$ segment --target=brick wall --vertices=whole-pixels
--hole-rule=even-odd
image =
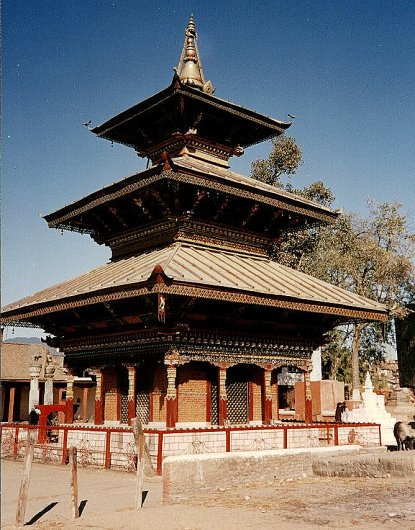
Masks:
[[[154,374],[154,389],[151,394],[152,406],[152,416],[149,420],[156,422],[166,422],[166,400],[167,382],[167,378],[166,367],[163,365],[159,365],[155,367]]]
[[[253,406],[252,415],[252,420],[257,420],[262,421],[262,387],[261,382],[262,370],[256,369],[252,376],[252,382],[250,387],[252,394],[252,408]]]
[[[112,368],[105,371],[104,380],[104,394],[105,398],[104,405],[104,419],[108,421],[116,421],[118,418],[118,393],[117,374],[116,369]]]
[[[208,387],[206,371],[203,366],[192,364],[179,367],[177,376],[178,384],[178,422],[202,422],[211,421],[206,417],[208,393]]]

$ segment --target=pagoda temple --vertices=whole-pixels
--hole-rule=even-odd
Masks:
[[[291,124],[273,119],[216,97],[212,83],[205,79],[201,64],[193,16],[187,25],[181,57],[170,86],[91,130],[98,137],[126,145],[149,160],[149,167],[45,216],[49,227],[89,234],[96,243],[110,247],[111,261],[89,272],[29,296],[4,308],[3,324],[41,327],[50,335],[49,342],[64,352],[69,375],[66,398],[69,405],[73,399],[72,379],[87,369],[96,376],[95,423],[128,423],[136,414],[146,426],[156,426],[268,424],[279,418],[279,374],[287,368],[300,376],[305,383],[305,421],[312,422],[310,377],[312,352],[326,341],[326,333],[337,325],[355,320],[386,320],[385,306],[289,268],[271,259],[283,233],[336,221],[337,213],[312,201],[229,170],[229,158],[242,155],[245,148],[284,133]]]

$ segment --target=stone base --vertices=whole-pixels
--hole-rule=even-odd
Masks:
[[[307,448],[215,454],[197,454],[167,457],[163,463],[163,502],[169,502],[182,495],[187,495],[193,491],[233,487],[231,483],[252,482],[253,473],[260,476],[262,481],[271,481],[302,478],[313,474],[313,463],[317,457],[326,459],[327,457],[346,453],[351,456],[362,449],[358,446],[342,446],[344,447]]]

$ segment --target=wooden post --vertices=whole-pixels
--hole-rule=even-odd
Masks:
[[[74,376],[72,372],[68,371],[67,377],[66,398],[66,412],[65,423],[73,423],[74,419],[74,407],[73,409],[74,401],[74,391],[73,393]]]
[[[111,431],[109,428],[106,432],[105,443],[105,468],[108,469],[111,467]]]
[[[176,379],[177,369],[175,365],[167,365],[167,383],[168,381],[166,397],[167,402],[166,407],[166,428],[174,428],[177,420],[178,411],[177,408],[177,396]]]
[[[96,383],[95,406],[95,424],[100,425],[104,423],[104,375],[103,370],[99,369],[96,372]]]
[[[272,371],[271,367],[266,367],[263,372],[262,391],[262,408],[263,406],[262,414],[262,418],[263,422],[267,425],[271,424],[272,420],[272,402],[271,383],[271,379]]]
[[[313,423],[312,397],[311,386],[310,378],[311,368],[310,370],[306,370],[304,374],[305,390],[305,423]]]
[[[13,451],[13,455],[14,459],[17,459],[18,454],[18,450],[19,432],[19,427],[16,427],[15,431],[14,444]],[[29,430],[28,428],[28,432],[29,434]]]
[[[220,365],[218,372],[218,391],[219,397],[218,401],[219,401],[218,405],[219,409],[218,413],[219,419],[218,417],[219,426],[224,426],[227,418],[227,402],[226,379],[226,367]]]
[[[157,462],[157,475],[161,476],[162,475],[162,471],[163,451],[163,432],[159,430],[158,435],[158,441]]]
[[[68,448],[67,449],[68,433],[68,429],[66,428],[64,428],[63,434],[63,438],[62,457],[62,464],[65,465],[67,464]]]
[[[8,420],[8,423],[13,423],[14,416],[15,398],[15,387],[11,387],[10,389],[9,400]]]
[[[77,448],[72,446],[69,450],[70,477],[71,498],[72,502],[72,514],[75,519],[79,517],[78,492],[77,469]]]
[[[131,419],[136,416],[136,366],[128,366],[128,397],[128,424],[131,425]]]
[[[142,496],[144,477],[144,455],[145,439],[140,420],[136,417],[131,419],[131,423],[134,435],[137,451],[137,455],[138,459],[137,464],[137,478],[135,498],[135,509],[141,509],[142,505]]]
[[[34,454],[35,438],[35,431],[30,429],[29,428],[27,435],[27,439],[24,463],[24,468],[23,475],[20,487],[17,510],[16,515],[16,526],[23,526],[24,522],[27,502],[31,471]]]
[[[83,389],[82,408],[82,422],[86,424],[87,416],[88,396],[88,394],[89,389],[86,385]]]

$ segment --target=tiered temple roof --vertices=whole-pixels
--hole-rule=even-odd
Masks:
[[[331,223],[338,215],[331,210],[299,196],[229,171],[227,163],[230,156],[242,154],[244,147],[283,133],[291,124],[275,120],[217,98],[211,83],[205,80],[198,53],[194,22],[192,17],[188,24],[181,60],[170,86],[92,130],[98,136],[133,147],[139,154],[152,160],[152,167],[93,193],[44,217],[50,227],[88,233],[98,243],[108,245],[112,251],[111,262],[78,277],[46,289],[5,307],[3,311],[3,323],[37,325],[59,338],[60,344],[83,337],[155,329],[175,329],[179,326],[212,326],[216,331],[244,323],[237,315],[247,311],[252,331],[258,325],[266,328],[267,333],[284,333],[297,338],[303,333],[314,337],[315,346],[321,341],[325,332],[336,324],[351,318],[381,320],[386,318],[385,306],[283,266],[269,258],[283,232],[304,229],[316,223]],[[169,296],[169,317],[164,323],[157,320],[157,296],[161,293]],[[234,304],[233,317],[212,321],[212,312],[221,314],[220,303]],[[253,315],[250,306],[261,312],[261,321]],[[185,300],[190,301],[188,310],[181,311]]]

